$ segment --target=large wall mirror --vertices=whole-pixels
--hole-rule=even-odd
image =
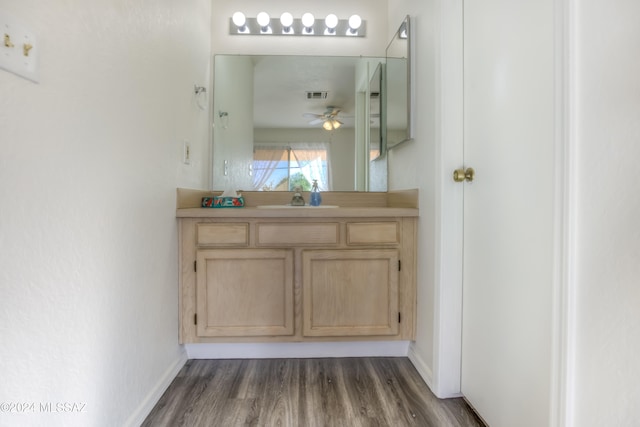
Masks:
[[[411,48],[411,32],[409,15],[401,24],[386,50],[386,112],[387,137],[386,141],[387,149],[391,149],[413,138],[412,130],[411,91],[411,60],[410,56]]]
[[[253,55],[214,55],[213,134],[213,190],[235,189],[273,191],[288,191],[297,186],[309,190],[312,179],[317,179],[322,190],[349,191],[367,189],[359,187],[358,174],[366,175],[368,171],[367,129],[371,121],[367,96],[372,74],[386,58]]]

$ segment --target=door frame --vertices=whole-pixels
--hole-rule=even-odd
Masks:
[[[441,2],[440,37],[439,53],[440,61],[439,73],[437,82],[439,125],[436,134],[437,148],[435,201],[437,201],[435,227],[434,233],[436,240],[434,265],[437,269],[434,273],[435,288],[434,293],[434,346],[432,380],[433,391],[439,398],[461,397],[462,317],[463,247],[463,186],[453,181],[452,172],[460,166],[461,161],[464,157],[463,75],[463,0],[456,0],[451,2]]]
[[[552,302],[552,317],[551,413],[550,426],[555,427],[570,427],[574,425],[573,417],[575,356],[577,283],[576,278],[577,218],[576,203],[578,180],[576,163],[577,157],[576,111],[577,53],[577,30],[576,21],[578,0],[561,0],[555,2],[556,21],[554,30],[555,36],[556,123],[555,130],[556,160],[555,165],[554,258],[555,262],[554,266]]]

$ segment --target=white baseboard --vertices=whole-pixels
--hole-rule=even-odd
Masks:
[[[124,424],[125,426],[136,427],[141,425],[159,400],[188,359],[186,352],[182,352],[179,358],[168,368],[145,398]]]
[[[331,357],[406,357],[408,353],[409,341],[368,341],[366,342],[324,342],[302,343],[244,343],[194,344],[186,344],[185,348],[189,359],[226,359],[271,358],[308,358]]]
[[[440,399],[462,397],[463,395],[459,393],[452,393],[448,392],[444,393],[440,391],[435,383],[432,370],[424,360],[420,353],[416,350],[415,345],[410,345],[408,355],[409,360],[410,360],[431,391]]]
[[[432,371],[427,364],[416,350],[414,345],[409,346],[408,357],[422,378],[430,389],[434,392],[433,376]]]

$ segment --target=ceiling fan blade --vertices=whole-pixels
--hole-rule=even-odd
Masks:
[[[309,125],[314,125],[319,124],[325,121],[323,118],[318,118],[309,122]]]
[[[319,118],[323,117],[323,114],[305,113],[302,116],[306,118]]]

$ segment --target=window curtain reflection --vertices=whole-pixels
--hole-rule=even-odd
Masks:
[[[271,186],[267,184],[276,169],[277,169],[281,162],[289,162],[289,157],[288,148],[284,147],[254,147],[253,188],[259,191],[270,190]]]
[[[302,175],[309,185],[309,189],[313,180],[317,180],[320,191],[327,191],[331,189],[331,180],[329,154],[329,143],[296,143],[287,145],[268,145],[256,144],[254,148],[253,171],[253,189],[260,191],[283,190],[292,190],[291,178]]]
[[[329,191],[331,187],[330,180],[329,144],[325,143],[301,143],[291,147],[292,158],[296,160],[301,172],[311,184],[314,179],[318,180],[318,186],[321,191]]]

